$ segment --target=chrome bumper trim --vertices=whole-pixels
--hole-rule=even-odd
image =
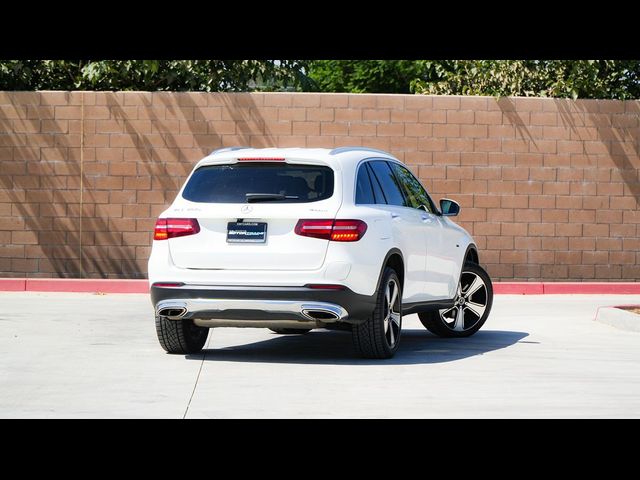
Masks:
[[[166,318],[177,320],[183,317],[192,318],[198,318],[198,315],[203,313],[212,314],[236,310],[245,311],[263,311],[272,314],[284,314],[296,316],[303,321],[314,321],[318,320],[312,316],[312,312],[323,312],[335,316],[335,318],[322,318],[322,322],[328,323],[342,320],[348,316],[346,309],[338,305],[322,302],[275,300],[229,299],[168,299],[160,301],[155,307],[156,314],[166,308],[186,308],[186,313],[179,317],[168,317]]]

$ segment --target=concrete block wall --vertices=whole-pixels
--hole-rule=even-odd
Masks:
[[[583,100],[399,95],[265,93],[55,92],[0,92],[0,277],[65,277],[144,278],[155,218],[170,202],[195,162],[214,149],[234,145],[324,147],[359,145],[391,151],[415,172],[435,199],[448,195],[463,205],[459,223],[473,234],[481,250],[481,261],[496,280],[634,280],[640,277],[640,178],[640,101]]]

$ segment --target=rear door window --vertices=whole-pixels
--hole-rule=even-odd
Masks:
[[[373,189],[375,200],[377,204],[387,204],[386,198],[382,190],[380,183],[375,176],[368,162],[367,162],[366,166]]]
[[[276,198],[267,201],[282,203],[306,203],[324,200],[329,198],[333,195],[334,187],[334,174],[331,168],[319,165],[303,165],[283,163],[278,164],[254,163],[219,165],[211,165],[198,168],[193,174],[186,185],[182,195],[186,200],[203,203],[246,203],[248,194],[280,195],[288,198]]]
[[[403,194],[396,178],[386,161],[375,161],[371,161],[369,164],[384,193],[387,203],[391,205],[404,206],[408,206],[405,201]]]
[[[366,164],[362,164],[359,169],[358,172],[356,184],[356,204],[375,204],[376,202],[372,187],[370,178],[367,169]]]

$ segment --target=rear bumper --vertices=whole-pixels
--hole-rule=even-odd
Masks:
[[[375,308],[375,296],[360,295],[345,287],[343,290],[329,290],[301,287],[279,287],[188,285],[172,287],[159,287],[152,285],[150,289],[152,303],[157,315],[160,311],[170,313],[172,319],[230,320],[223,325],[233,325],[233,321],[249,321],[258,326],[262,320],[267,327],[270,321],[284,320],[317,323],[331,323],[339,321],[350,323],[359,323],[366,320]]]

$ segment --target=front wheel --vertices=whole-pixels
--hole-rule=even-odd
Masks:
[[[161,316],[156,316],[156,331],[159,342],[162,347],[166,352],[174,354],[191,354],[200,352],[204,346],[208,336],[209,328],[198,326],[194,324],[192,320],[170,320]]]
[[[398,348],[400,338],[402,318],[402,299],[401,284],[394,269],[386,267],[377,295],[376,306],[370,318],[364,323],[353,325],[352,332],[354,345],[358,353],[365,358],[385,359],[393,357]]]
[[[419,313],[420,321],[428,330],[438,336],[450,338],[471,336],[481,328],[488,317],[492,306],[493,294],[491,279],[485,270],[477,264],[469,262],[464,265],[457,289],[453,307],[436,311]]]

